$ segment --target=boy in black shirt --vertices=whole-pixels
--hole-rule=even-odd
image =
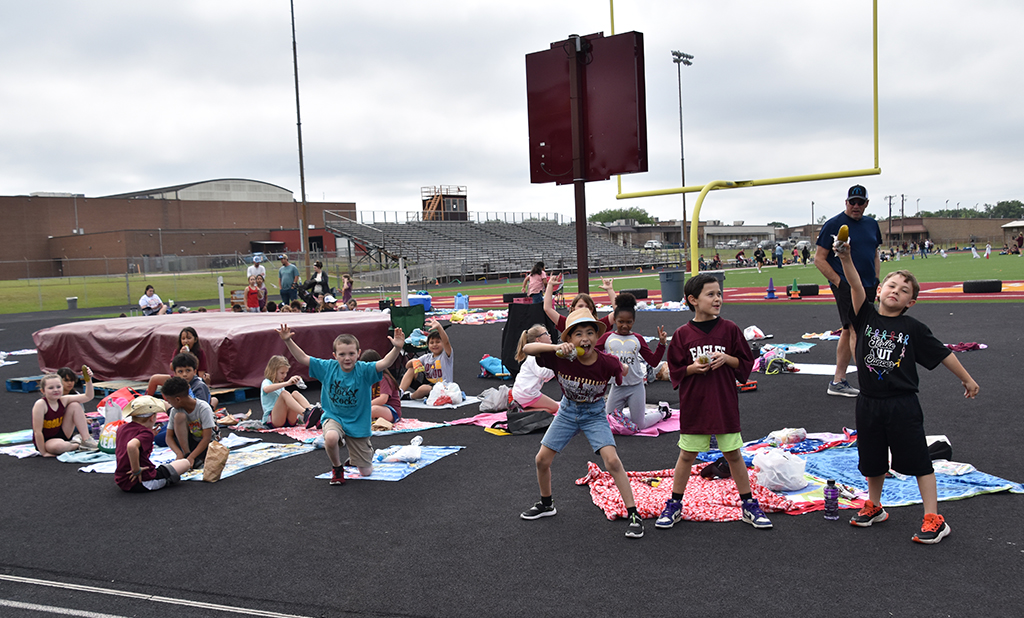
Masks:
[[[856,359],[861,387],[856,406],[856,421],[858,433],[859,470],[867,478],[869,498],[865,505],[851,520],[852,525],[864,527],[884,521],[889,517],[880,504],[885,475],[889,468],[888,453],[892,454],[891,469],[917,478],[925,513],[921,531],[912,538],[916,543],[935,544],[950,533],[950,527],[937,512],[937,487],[923,429],[923,414],[917,397],[918,383],[916,363],[930,370],[942,363],[964,384],[966,398],[975,398],[980,388],[950,350],[934,337],[926,325],[904,314],[916,301],[920,288],[916,279],[910,271],[898,270],[886,275],[878,291],[879,307],[875,309],[872,299],[868,299],[852,261],[849,243],[836,241],[834,250],[840,259],[850,285],[855,316],[853,327],[857,335]]]

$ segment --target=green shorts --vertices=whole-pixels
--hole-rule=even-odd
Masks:
[[[690,452],[704,452],[710,450],[710,435],[688,434],[681,434],[678,443],[678,447],[682,450]],[[741,434],[737,433],[717,434],[718,446],[723,453],[741,449],[743,442]]]

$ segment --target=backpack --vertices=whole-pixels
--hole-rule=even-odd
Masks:
[[[490,427],[504,430],[513,435],[524,435],[546,429],[553,422],[554,415],[544,410],[524,410],[518,404],[514,403],[507,413],[507,420],[494,423]]]

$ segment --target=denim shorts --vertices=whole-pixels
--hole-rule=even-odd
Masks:
[[[616,446],[605,411],[605,400],[587,403],[577,402],[563,398],[560,403],[558,411],[543,437],[541,444],[559,453],[575,435],[582,432],[587,438],[595,454],[604,446]]]

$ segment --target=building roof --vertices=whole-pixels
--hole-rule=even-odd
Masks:
[[[216,199],[224,201],[282,201],[284,194],[288,195],[288,201],[292,200],[292,192],[285,188],[267,182],[249,179],[233,178],[222,178],[188,183],[133,192],[103,196],[104,198],[119,199],[209,199],[214,196],[197,197],[199,193],[216,193]],[[274,199],[253,199],[254,193],[257,198],[261,193]]]
[[[1013,228],[1024,227],[1024,220],[1018,220],[1003,225],[1000,227],[1005,228]]]

